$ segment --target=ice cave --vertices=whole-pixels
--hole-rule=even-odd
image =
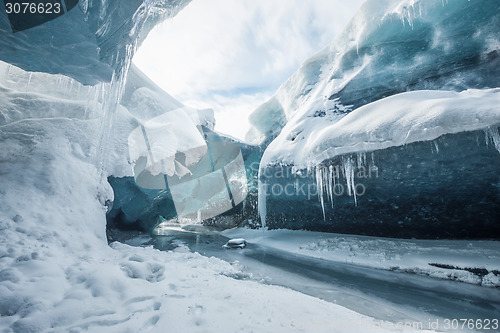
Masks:
[[[350,4],[337,0],[291,1],[167,0],[5,0],[0,3],[0,323],[1,332],[407,332],[500,331],[500,0],[361,0]],[[184,20],[181,27],[195,26],[210,33],[210,28],[181,15],[197,11],[199,17],[216,15],[218,22],[231,15],[242,25],[234,30],[262,47],[264,38],[299,40],[298,29],[324,29],[335,20],[328,15],[345,10],[345,24],[336,36],[314,34],[329,41],[294,67],[278,56],[289,51],[268,51],[293,70],[247,117],[232,115],[249,123],[241,139],[218,130],[221,114],[217,109],[192,106],[188,101],[173,96],[135,62],[134,57],[155,29],[173,20]],[[267,21],[294,32],[269,31]],[[157,41],[176,48],[175,39]],[[234,74],[260,72],[254,67]],[[224,42],[225,34],[211,37]],[[218,57],[232,56],[220,50]]]

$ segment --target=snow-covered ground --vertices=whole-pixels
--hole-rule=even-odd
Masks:
[[[245,238],[248,242],[285,251],[327,260],[375,268],[429,276],[435,278],[452,280],[481,285],[487,287],[500,287],[500,242],[492,241],[440,240],[393,239],[354,235],[346,235],[306,231],[280,230],[256,230],[244,228],[236,228],[221,232],[225,236],[231,238]]]

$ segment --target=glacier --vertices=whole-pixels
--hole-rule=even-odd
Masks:
[[[500,193],[498,189],[498,150],[500,115],[498,92],[500,5],[497,1],[466,1],[442,2],[422,1],[367,1],[338,38],[330,45],[308,60],[278,90],[270,100],[254,111],[249,118],[253,126],[246,139],[265,148],[259,171],[259,213],[263,225],[272,228],[287,228],[387,236],[435,238],[440,237],[499,237],[499,232],[494,222],[498,219]],[[371,173],[378,177],[367,177]]]
[[[215,121],[212,109],[200,110],[187,107],[162,90],[140,71],[136,66],[132,65],[127,77],[122,100],[116,116],[119,120],[115,124],[108,165],[109,175],[108,180],[115,192],[115,199],[112,207],[107,216],[108,224],[108,235],[114,234],[113,229],[137,229],[149,232],[165,220],[179,220],[169,182],[162,181],[164,176],[169,177],[179,173],[183,167],[173,158],[176,152],[185,152],[187,147],[205,147],[205,149],[195,154],[191,154],[193,165],[201,165],[200,158],[207,157],[205,141],[213,148],[217,145],[236,145],[241,151],[246,177],[250,189],[256,188],[258,163],[262,154],[259,148],[251,146],[214,132]],[[157,165],[161,186],[140,186],[141,180],[137,177],[141,175],[137,168],[140,155],[130,141],[135,130],[143,140],[140,127],[150,123],[164,129],[158,133],[159,143],[169,142],[168,151],[158,151],[166,154],[167,158],[161,160],[161,164]],[[251,215],[256,218],[256,211],[249,208],[256,206],[257,194],[252,190],[242,203],[240,199],[235,206],[222,215],[204,219],[204,224],[228,227],[238,225]],[[167,124],[161,119],[170,119],[171,115],[180,118],[182,126]],[[147,181],[158,185],[153,176]],[[194,219],[188,219],[188,223],[199,223]],[[199,134],[204,132],[204,138]],[[167,130],[165,126],[173,128]],[[134,147],[132,152],[129,147]]]

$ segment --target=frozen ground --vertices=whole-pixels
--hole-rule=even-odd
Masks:
[[[153,244],[156,248],[166,251],[176,248],[180,245],[205,256],[219,258],[240,268],[237,278],[285,287],[346,308],[381,321],[408,323],[421,323],[422,327],[445,331],[452,331],[446,325],[446,319],[461,318],[468,318],[472,321],[481,321],[487,318],[496,318],[500,310],[500,289],[455,281],[434,278],[424,275],[403,273],[399,271],[388,270],[313,257],[266,245],[274,241],[248,242],[246,248],[227,250],[222,248],[228,238],[209,228],[189,226],[167,225],[161,228],[159,235],[150,240],[138,238],[133,240],[136,245],[140,241],[147,244]],[[436,322],[439,326],[430,326]]]
[[[225,236],[231,238],[244,237],[248,242],[288,252],[332,261],[381,269],[424,275],[435,278],[453,280],[490,287],[500,287],[500,242],[492,241],[440,240],[391,239],[353,235],[345,235],[305,231],[279,230],[268,230],[264,231],[241,228],[237,228],[221,232]]]

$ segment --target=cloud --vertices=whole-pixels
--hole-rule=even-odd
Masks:
[[[247,107],[254,107],[254,102],[261,99],[264,93],[270,96],[299,66],[305,60],[330,43],[341,30],[361,4],[362,0],[194,0],[174,18],[163,23],[152,31],[136,54],[134,62],[161,87],[184,103],[189,105],[186,101],[207,105],[213,102],[216,113],[220,113],[217,108],[226,108],[221,103],[226,102],[234,108],[239,102]]]
[[[185,104],[198,109],[213,108],[216,112],[216,122],[215,129],[220,132],[227,134],[233,137],[244,141],[245,137],[250,125],[247,119],[250,113],[269,99],[274,91],[266,91],[262,92],[255,92],[232,94],[228,95],[212,94],[210,97],[203,100],[195,99],[189,99],[184,102]]]

